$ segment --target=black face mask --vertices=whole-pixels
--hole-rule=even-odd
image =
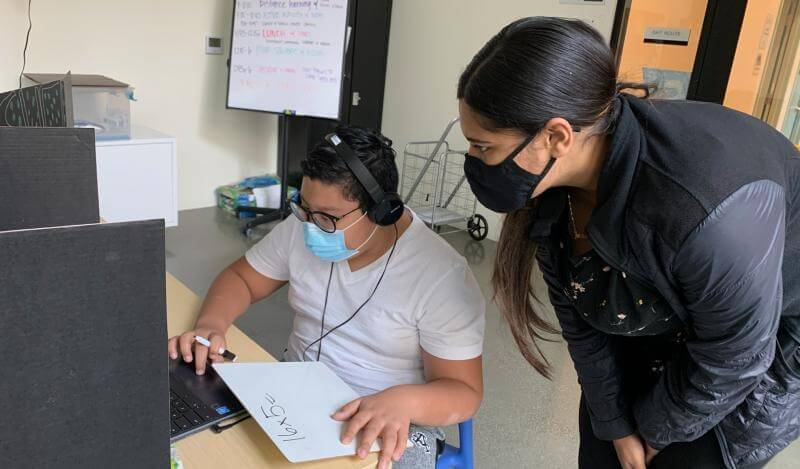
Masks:
[[[510,154],[500,163],[496,165],[488,165],[478,158],[468,154],[465,155],[464,168],[465,175],[473,192],[481,203],[492,211],[503,213],[513,212],[523,207],[531,197],[536,187],[549,171],[556,160],[552,157],[540,175],[534,175],[524,170],[514,162],[514,157],[526,147],[534,137],[529,136]]]

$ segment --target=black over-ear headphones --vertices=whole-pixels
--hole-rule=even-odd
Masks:
[[[358,181],[368,193],[373,202],[367,209],[367,216],[375,223],[382,226],[392,225],[398,221],[404,212],[404,204],[397,193],[386,193],[381,187],[363,163],[357,156],[350,146],[345,143],[337,134],[331,133],[324,138],[330,143],[335,151],[342,159]]]

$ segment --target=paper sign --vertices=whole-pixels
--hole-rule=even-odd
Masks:
[[[689,43],[690,29],[682,28],[647,27],[644,34],[644,42],[667,44],[686,45]]]

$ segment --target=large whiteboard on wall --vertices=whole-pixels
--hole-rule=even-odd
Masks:
[[[347,31],[347,0],[235,0],[228,81],[227,107],[232,108],[335,119],[339,119],[343,64]]]

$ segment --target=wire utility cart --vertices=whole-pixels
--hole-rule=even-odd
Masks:
[[[442,235],[466,230],[472,238],[479,241],[485,239],[488,233],[488,222],[482,215],[476,213],[476,200],[470,189],[465,177],[463,167],[466,150],[452,150],[447,140],[449,134],[459,119],[457,118],[449,122],[439,140],[410,142],[405,147],[400,193],[406,205],[414,211],[429,227]]]

